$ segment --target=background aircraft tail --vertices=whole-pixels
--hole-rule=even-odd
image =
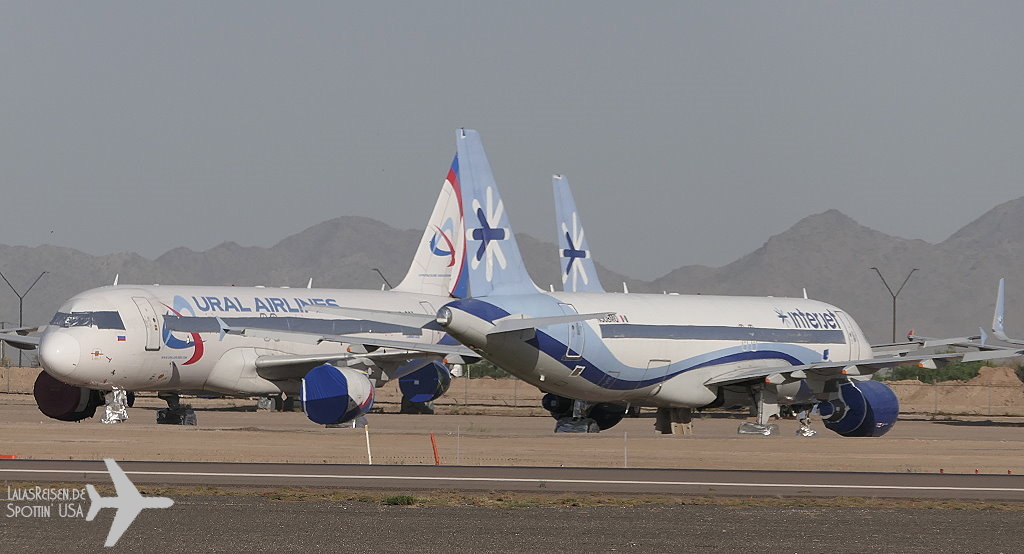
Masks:
[[[101,507],[99,494],[93,485],[87,484],[87,491],[90,498],[90,507],[86,517],[86,521],[91,521],[94,519]]]
[[[458,180],[459,160],[456,156],[442,186],[441,191],[420,242],[409,271],[403,280],[394,290],[447,296],[466,297],[468,287],[465,263],[466,242],[464,236],[462,199]]]
[[[539,290],[528,275],[514,236],[478,133],[472,130],[460,129],[457,133],[458,162],[458,179],[462,189],[463,206],[465,211],[466,264],[469,269],[469,291],[472,296],[502,295],[526,293],[533,293]]]
[[[555,199],[557,231],[561,271],[562,289],[568,292],[604,292],[596,273],[596,268],[585,235],[584,231],[567,178],[561,175],[554,175],[552,181]]]

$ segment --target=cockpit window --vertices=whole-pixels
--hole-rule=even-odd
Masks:
[[[124,330],[125,328],[122,320],[118,312],[114,311],[96,311],[92,312],[79,312],[67,313],[57,312],[49,324],[61,327],[95,327],[99,329],[111,329]]]

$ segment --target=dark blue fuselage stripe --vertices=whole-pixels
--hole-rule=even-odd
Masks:
[[[793,356],[776,350],[762,350],[736,353],[709,360],[689,367],[680,367],[678,363],[650,368],[646,371],[663,372],[665,373],[648,379],[636,380],[621,379],[603,371],[585,358],[563,360],[567,350],[565,344],[538,330],[535,337],[527,342],[561,363],[571,371],[580,365],[586,367],[579,375],[599,387],[612,390],[631,390],[657,384],[683,373],[705,367],[742,361],[780,359],[792,365],[801,365],[806,363]],[[630,368],[638,371],[640,368]]]
[[[419,328],[361,320],[343,319],[322,319],[285,316],[283,317],[244,317],[222,318],[225,323],[234,328],[248,328],[279,331],[287,331],[331,335],[341,335],[363,333],[399,333],[412,336],[421,336],[423,331]],[[172,331],[208,333],[219,332],[220,326],[215,317],[201,317],[164,315],[164,327]]]
[[[719,340],[765,342],[827,344],[846,344],[845,333],[841,330],[788,329],[743,327],[682,325],[616,324],[600,324],[602,338],[637,338],[691,340]]]

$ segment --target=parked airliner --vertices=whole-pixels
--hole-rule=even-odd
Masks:
[[[64,303],[38,337],[7,333],[0,338],[22,348],[38,346],[41,371],[33,393],[41,411],[50,417],[71,422],[91,417],[106,400],[118,405],[116,393],[126,391],[159,391],[170,406],[158,414],[158,422],[177,423],[194,419],[194,413],[178,401],[178,393],[210,393],[241,396],[302,396],[308,417],[319,423],[339,423],[358,417],[372,407],[374,386],[399,378],[406,405],[414,407],[437,397],[447,389],[451,378],[438,350],[450,353],[452,363],[461,362],[455,354],[467,351],[449,338],[452,347],[441,346],[443,332],[324,315],[311,310],[318,307],[351,306],[431,314],[454,296],[466,295],[462,213],[457,158],[450,168],[409,270],[401,284],[388,291],[341,289],[238,287],[231,286],[113,285],[82,292]],[[336,337],[378,332],[414,343],[431,343],[434,353],[386,348],[371,351]],[[258,324],[261,330],[226,332]],[[124,407],[107,405],[112,414]]]
[[[556,430],[599,430],[616,425],[628,405],[657,407],[659,431],[673,432],[689,421],[689,410],[754,400],[757,412],[756,432],[769,432],[769,418],[778,414],[780,405],[817,406],[826,427],[843,436],[881,436],[890,430],[898,417],[898,400],[890,388],[868,377],[879,369],[911,363],[953,359],[989,359],[1016,356],[1020,351],[1004,349],[974,352],[876,357],[858,325],[849,314],[835,306],[807,298],[543,292],[529,279],[478,133],[469,129],[457,132],[458,178],[462,188],[470,297],[451,301],[439,310],[433,322],[423,316],[330,308],[316,310],[445,331],[471,350],[549,394],[544,404],[562,420]],[[568,241],[562,243],[564,281],[577,290],[589,283],[577,270],[589,256],[580,227],[563,226]],[[381,342],[396,347],[400,341]]]

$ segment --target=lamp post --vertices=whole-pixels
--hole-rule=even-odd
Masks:
[[[19,298],[19,322],[18,326],[19,328],[24,326],[23,319],[23,300],[36,284],[48,271],[43,271],[32,283],[24,293],[19,293],[5,276],[0,271],[0,277],[8,284],[11,289]],[[22,367],[22,350],[19,348],[19,362],[17,366]]]
[[[892,342],[896,343],[896,319],[897,305],[896,301],[898,296],[913,273],[919,270],[917,268],[913,268],[908,274],[898,289],[894,292],[885,279],[877,267],[873,267],[869,268],[876,271],[892,298]]]

